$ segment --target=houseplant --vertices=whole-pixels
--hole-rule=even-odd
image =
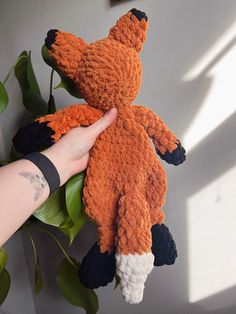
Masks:
[[[43,232],[53,239],[55,244],[60,250],[63,256],[62,260],[59,264],[56,271],[56,279],[58,288],[67,301],[76,306],[79,306],[85,309],[86,313],[92,314],[98,312],[98,300],[94,291],[86,288],[80,283],[77,273],[80,264],[73,256],[68,255],[68,250],[81,229],[88,219],[85,213],[82,198],[83,180],[86,173],[82,172],[74,176],[69,180],[44,202],[24,224],[19,230],[24,230],[27,234],[32,245],[32,249],[34,256],[35,269],[34,290],[36,294],[39,294],[43,286],[40,263],[38,255],[38,249],[31,231]],[[64,88],[68,93],[77,98],[81,98],[72,81],[65,77],[58,71],[48,55],[46,47],[42,47],[42,56],[45,63],[51,67],[51,72],[49,88],[49,97],[47,101],[43,99],[37,79],[32,65],[31,56],[31,52],[23,51],[19,56],[2,82],[0,82],[0,112],[4,111],[8,105],[9,99],[6,87],[6,83],[13,72],[19,84],[22,94],[22,102],[26,110],[30,115],[30,120],[27,122],[33,121],[38,117],[49,113],[53,113],[57,110],[53,94],[53,90],[60,88]],[[0,248],[0,304],[2,304],[7,296],[10,286],[11,281],[9,272],[7,270],[7,262],[8,256],[5,248]],[[68,247],[64,248],[56,236],[45,227],[49,224],[67,236],[68,240]],[[0,161],[1,167],[22,157],[12,145],[9,156],[5,159]],[[58,86],[53,87],[53,79],[55,71],[59,74],[61,81]]]

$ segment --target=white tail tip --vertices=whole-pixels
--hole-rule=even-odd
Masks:
[[[120,279],[120,285],[122,293],[126,301],[131,304],[138,303],[142,301],[143,297],[144,285],[146,281],[148,275],[152,270],[154,266],[154,257],[152,253],[145,253],[141,255],[136,253],[134,254],[130,254],[126,255],[120,254],[116,254],[116,272]]]

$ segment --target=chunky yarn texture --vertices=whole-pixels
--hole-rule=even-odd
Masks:
[[[153,268],[154,258],[152,251],[153,240],[151,231],[152,225],[163,224],[165,216],[162,208],[165,202],[167,184],[165,171],[156,153],[164,160],[176,166],[185,160],[185,151],[180,142],[159,116],[150,109],[140,105],[132,105],[133,100],[137,97],[142,82],[142,65],[138,54],[143,46],[148,28],[148,22],[146,14],[136,9],[132,9],[118,20],[115,26],[111,28],[108,37],[88,44],[80,38],[60,30],[50,30],[45,41],[51,57],[61,73],[73,80],[86,102],[85,104],[75,104],[51,114],[38,118],[30,127],[34,140],[42,143],[43,133],[46,140],[51,139],[51,144],[59,140],[62,135],[68,132],[71,128],[90,125],[102,117],[107,110],[115,106],[118,110],[118,119],[98,137],[91,151],[83,191],[83,198],[86,214],[98,224],[99,240],[99,251],[96,245],[83,265],[83,270],[87,273],[86,261],[92,265],[92,256],[99,254],[106,254],[100,257],[98,266],[101,270],[100,277],[92,283],[92,277],[83,276],[83,282],[91,287],[97,287],[106,284],[111,281],[114,270],[114,260],[116,256],[116,271],[120,279],[121,290],[127,302],[137,303],[142,300],[144,286],[147,276]],[[27,143],[27,151],[34,150],[37,145],[30,144],[29,133],[26,126],[13,138],[14,145],[24,152],[24,143]],[[101,274],[105,272],[102,262],[111,263],[110,274],[101,279]],[[167,241],[173,241],[172,237],[166,237],[165,249],[169,248]],[[116,251],[114,258],[108,258],[109,254],[114,254],[114,246]],[[155,150],[150,144],[150,138],[154,142]],[[39,127],[43,123],[42,134]],[[170,257],[168,251],[165,256]],[[175,255],[172,256],[171,263]]]

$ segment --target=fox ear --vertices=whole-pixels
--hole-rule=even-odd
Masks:
[[[120,18],[117,22],[115,26],[111,28],[110,32],[108,37],[116,40],[120,42],[128,47],[133,47],[138,53],[142,48],[143,44],[146,38],[146,34],[148,27],[148,19],[145,13],[136,9],[132,9],[125,15]]]
[[[66,76],[75,81],[76,76],[76,72],[83,53],[88,46],[83,39],[79,38],[72,34],[62,31],[56,29],[48,30],[47,36],[45,39],[45,44],[48,49],[49,54],[56,63],[59,70]]]

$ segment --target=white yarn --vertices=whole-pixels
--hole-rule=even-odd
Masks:
[[[126,255],[120,254],[116,254],[116,272],[120,279],[120,287],[123,295],[126,301],[131,304],[138,303],[142,302],[144,287],[144,283],[146,282],[147,276],[152,270],[154,266],[154,257],[152,253],[145,253],[141,255],[136,253],[134,254],[130,254]]]

